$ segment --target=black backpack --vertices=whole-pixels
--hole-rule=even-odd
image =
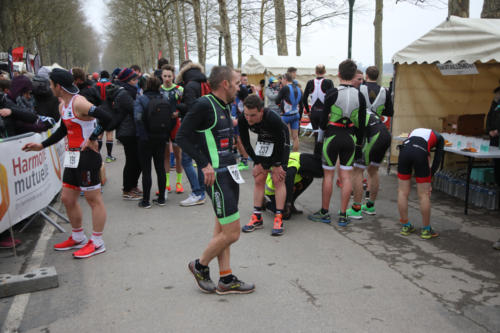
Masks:
[[[162,139],[166,138],[169,134],[171,129],[172,117],[172,111],[171,104],[162,95],[158,97],[150,98],[147,109],[143,115],[143,121],[145,125],[146,130],[150,139]]]

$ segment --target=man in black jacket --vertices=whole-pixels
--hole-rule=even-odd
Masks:
[[[176,83],[183,86],[184,90],[181,102],[184,106],[180,110],[181,121],[185,118],[186,114],[190,112],[195,101],[202,96],[202,84],[206,83],[207,79],[200,64],[192,63],[185,63],[176,78]],[[182,154],[182,166],[188,178],[192,191],[189,197],[180,203],[181,206],[190,206],[204,204],[205,200],[205,187],[203,174],[198,167],[198,174],[194,169],[192,161],[192,157],[183,151]]]

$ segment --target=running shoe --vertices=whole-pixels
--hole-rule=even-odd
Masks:
[[[496,241],[493,245],[493,248],[497,250],[500,250],[500,240]]]
[[[2,240],[0,242],[0,249],[9,249],[17,246],[21,244],[21,241],[18,239],[14,239],[14,241],[9,237]]]
[[[159,206],[165,206],[166,204],[166,200],[164,199],[162,200],[158,199],[154,199],[152,200],[153,204],[155,204]]]
[[[106,163],[110,163],[116,161],[116,158],[112,156],[107,156],[105,160]]]
[[[166,186],[165,189],[168,193],[171,193],[171,186],[169,185],[170,186]],[[159,191],[156,193],[159,194]]]
[[[140,200],[142,199],[142,195],[139,195],[131,191],[127,192],[124,191],[122,194],[123,199],[126,200],[130,200],[134,201],[136,200]]]
[[[238,165],[238,168],[240,171],[247,170],[249,169],[248,162],[246,162],[240,161]]]
[[[338,221],[338,226],[345,227],[350,223],[349,218],[348,220],[347,216],[340,215]]]
[[[191,193],[189,197],[186,199],[180,202],[180,206],[186,207],[191,206],[204,204],[205,202],[205,197],[203,196],[197,196],[196,194],[192,193]]]
[[[435,238],[439,236],[439,233],[438,233],[431,228],[427,229],[422,228],[421,231],[420,237],[423,239],[428,239]]]
[[[411,225],[407,226],[403,225],[400,232],[401,235],[407,236],[414,232],[415,232],[415,230],[414,226],[410,224]]]
[[[234,275],[232,281],[226,284],[219,280],[218,284],[215,291],[218,295],[235,294],[245,294],[252,293],[255,289],[255,285],[241,281]]]
[[[249,222],[249,223],[242,227],[242,232],[243,232],[247,233],[252,232],[257,229],[262,229],[263,227],[263,220],[262,215],[260,219],[254,214],[252,214],[251,218]]]
[[[93,241],[89,240],[87,244],[84,247],[77,251],[73,253],[73,257],[77,259],[81,259],[86,258],[102,253],[106,251],[104,244],[104,242],[101,246],[97,247],[96,247]]]
[[[303,214],[303,211],[299,210],[292,204],[291,211],[292,214]]]
[[[181,183],[176,183],[176,193],[179,194],[184,192],[184,191],[183,187]]]
[[[150,202],[148,202],[141,200],[140,202],[139,200],[138,207],[142,208],[147,209],[151,208],[152,206]]]
[[[273,226],[271,234],[271,236],[280,236],[282,235],[284,231],[282,219],[282,215],[281,214],[277,214],[275,217]]]
[[[138,195],[142,196],[143,195],[143,191],[136,187],[132,189],[131,188],[131,192],[133,192]]]
[[[366,214],[369,215],[376,215],[375,206],[369,207],[365,204],[363,204],[361,208],[361,211]]]
[[[320,210],[315,213],[311,215],[308,216],[308,219],[313,221],[316,222],[331,223],[330,213],[322,214]]]
[[[357,211],[355,209],[351,208],[350,208],[346,211],[347,217],[348,217],[352,219],[356,219],[358,220],[363,218],[362,211],[362,209],[361,209]]]
[[[87,244],[88,240],[86,237],[81,241],[80,242],[74,241],[71,235],[67,240],[60,243],[54,245],[54,250],[61,251],[73,249],[80,249],[84,247]]]
[[[214,293],[216,288],[210,277],[209,267],[203,270],[197,270],[196,268],[195,261],[191,261],[188,265],[188,270],[192,273],[199,288],[202,292],[207,293]]]

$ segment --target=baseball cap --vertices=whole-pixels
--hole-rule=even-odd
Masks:
[[[58,68],[54,68],[49,75],[50,80],[55,84],[60,84],[62,88],[62,89],[71,94],[77,94],[79,93],[79,89],[73,84],[73,76],[69,71],[62,69]]]

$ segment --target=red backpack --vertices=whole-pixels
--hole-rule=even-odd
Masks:
[[[100,97],[102,101],[105,101],[106,99],[106,87],[112,84],[110,83],[112,82],[107,81],[109,82],[97,82],[96,85],[100,90]]]
[[[211,93],[211,89],[209,83],[207,82],[201,82],[201,96],[207,95],[207,94]]]

